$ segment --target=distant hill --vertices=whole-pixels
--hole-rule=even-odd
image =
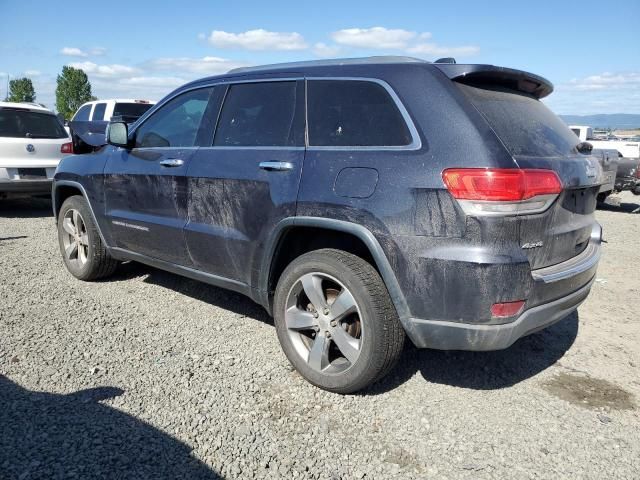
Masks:
[[[585,125],[598,128],[627,129],[640,128],[640,114],[599,114],[595,115],[559,115],[568,125]]]

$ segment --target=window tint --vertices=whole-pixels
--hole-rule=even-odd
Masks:
[[[75,121],[88,121],[92,106],[91,104],[84,106],[80,108],[76,114],[73,119]]]
[[[308,82],[307,102],[308,116],[309,146],[402,146],[411,144],[412,140],[409,130],[397,106],[383,85],[368,81],[344,80],[313,80]]]
[[[67,134],[62,125],[56,116],[52,114],[34,112],[22,109],[0,109],[0,137],[29,138],[66,138]]]
[[[459,88],[463,91],[484,117],[512,155],[541,157],[562,156],[576,153],[575,147],[580,141],[564,122],[550,110],[540,101],[528,95],[489,86],[481,88],[468,85],[459,84]]]
[[[95,105],[94,110],[92,116],[92,120],[97,121],[103,121],[106,108],[106,103],[99,103]]]
[[[199,146],[196,142],[197,136],[201,128],[211,128],[211,119],[204,116],[213,88],[205,88],[185,93],[171,100],[150,116],[136,131],[135,148],[160,147],[186,147]]]
[[[115,103],[114,109],[113,116],[126,116],[139,117],[143,115],[148,110],[154,105],[146,103]]]
[[[269,82],[249,83],[232,85],[228,90],[216,132],[214,146],[304,146],[304,124],[302,112],[298,112],[297,103],[302,107],[302,102],[297,102],[297,81],[281,81],[279,82]]]

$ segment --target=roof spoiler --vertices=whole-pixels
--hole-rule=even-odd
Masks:
[[[436,63],[432,65],[439,69],[450,79],[457,82],[473,86],[486,86],[490,85],[503,87],[532,95],[539,99],[547,96],[552,93],[554,87],[552,83],[543,77],[530,73],[518,70],[490,65]]]

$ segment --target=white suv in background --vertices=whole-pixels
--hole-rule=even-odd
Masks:
[[[40,194],[49,194],[51,190],[51,180],[62,157],[74,153],[71,140],[58,117],[51,111],[36,104],[22,103],[0,102],[0,199],[12,196],[24,196]]]

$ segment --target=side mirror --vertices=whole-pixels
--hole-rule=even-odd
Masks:
[[[107,127],[106,135],[108,144],[124,148],[130,148],[130,143],[128,137],[128,127],[126,123],[117,121],[115,122],[110,122]]]

